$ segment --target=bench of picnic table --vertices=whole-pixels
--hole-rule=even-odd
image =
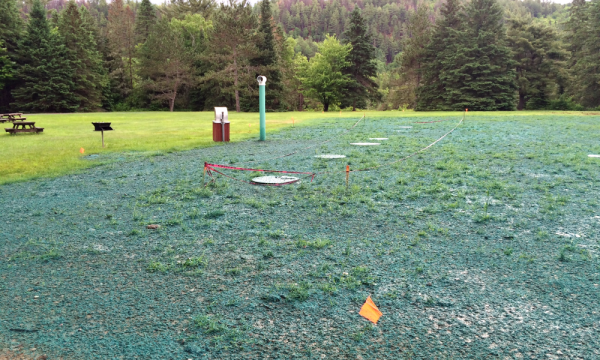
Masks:
[[[38,133],[43,132],[44,128],[36,128],[35,126],[35,122],[26,122],[23,121],[19,122],[13,123],[13,128],[5,128],[5,131],[10,134],[13,135],[17,133]]]
[[[20,113],[11,113],[9,114],[0,114],[0,123],[10,122],[19,121],[25,121],[27,118],[21,116],[24,114]]]
[[[9,128],[5,128],[5,130],[6,132],[11,134],[22,133],[39,133],[43,132],[44,128],[35,128],[21,129]]]

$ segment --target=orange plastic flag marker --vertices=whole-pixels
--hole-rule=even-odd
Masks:
[[[466,107],[465,112],[468,112],[468,108],[467,109]]]
[[[84,154],[85,151],[84,148],[80,148],[80,153],[83,154]]]
[[[349,183],[349,174],[350,170],[349,165],[347,165],[346,170],[346,183],[348,189]]]
[[[372,300],[370,296],[366,299],[366,301],[363,305],[359,313],[359,314],[375,324],[377,324],[378,321],[382,314]]]

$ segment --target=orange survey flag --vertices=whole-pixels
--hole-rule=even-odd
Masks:
[[[84,154],[84,150],[85,152],[84,148],[80,148],[80,153],[83,154]]]
[[[362,316],[369,320],[375,324],[377,324],[378,321],[382,314],[372,300],[370,296],[366,299],[366,301],[363,305],[359,313]]]

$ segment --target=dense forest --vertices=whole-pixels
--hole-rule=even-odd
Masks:
[[[600,0],[575,0],[569,6],[532,0],[283,0],[276,3],[262,0],[253,6],[245,0],[230,0],[223,4],[210,0],[171,0],[168,4],[157,6],[148,1],[114,0],[108,4],[105,0],[0,0],[0,111],[51,112],[152,110],[208,110],[215,106],[227,106],[238,111],[257,111],[257,75],[267,75],[267,107],[270,111],[351,109],[482,110],[546,109],[567,110],[600,109]]]

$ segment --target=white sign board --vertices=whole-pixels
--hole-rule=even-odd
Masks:
[[[227,107],[214,107],[215,114],[215,118],[214,122],[219,123],[223,122],[225,123],[229,123],[228,118],[228,112]]]

